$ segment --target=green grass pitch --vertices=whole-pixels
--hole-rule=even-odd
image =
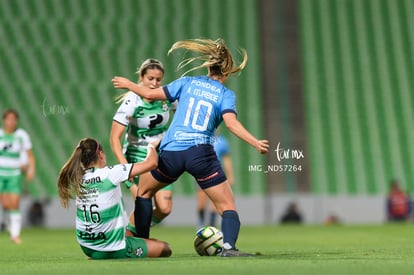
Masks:
[[[259,252],[263,255],[251,258],[200,257],[195,253],[192,243],[196,228],[159,226],[152,229],[152,236],[169,242],[173,249],[173,255],[169,258],[134,260],[105,260],[99,261],[87,260],[76,243],[73,230],[31,229],[25,229],[22,233],[23,244],[18,246],[11,243],[6,232],[0,232],[0,274],[100,274],[165,274],[249,274],[253,275],[270,274],[352,274],[414,274],[414,231],[413,224],[390,224],[381,226],[284,226],[242,227],[238,243],[239,249],[248,252]]]

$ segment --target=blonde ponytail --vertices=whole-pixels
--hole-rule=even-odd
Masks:
[[[244,60],[237,66],[235,66],[233,57],[226,45],[223,39],[212,40],[208,39],[194,39],[192,40],[187,40],[175,42],[167,53],[169,54],[178,49],[184,49],[195,52],[200,53],[200,55],[196,57],[187,58],[180,63],[177,68],[181,69],[196,61],[201,61],[202,64],[186,71],[183,75],[195,70],[205,67],[209,68],[211,74],[221,76],[228,76],[231,74],[239,72],[245,68],[248,59],[246,51],[243,49],[239,50]]]

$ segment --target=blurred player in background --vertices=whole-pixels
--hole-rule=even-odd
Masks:
[[[208,68],[208,76],[183,77],[174,81],[166,86],[155,89],[150,89],[122,77],[114,77],[112,81],[115,88],[123,88],[128,89],[145,98],[152,100],[168,100],[172,102],[178,99],[178,106],[172,122],[161,144],[158,167],[150,172],[142,175],[135,203],[135,221],[140,221],[136,226],[137,236],[149,238],[152,210],[152,198],[157,190],[176,181],[186,171],[190,173],[213,202],[222,218],[222,224],[221,228],[224,238],[224,248],[221,256],[253,256],[252,254],[240,252],[235,248],[240,228],[240,222],[231,188],[213,148],[214,134],[217,128],[223,120],[226,126],[232,133],[252,146],[260,153],[268,153],[269,144],[267,140],[259,140],[246,130],[242,124],[237,120],[236,111],[236,101],[234,92],[223,85],[231,74],[239,72],[245,67],[247,60],[247,55],[243,50],[243,61],[239,66],[235,66],[231,53],[223,40],[196,39],[176,42],[168,52],[180,49],[185,49],[200,55],[185,60],[179,65],[179,69],[195,61],[201,61],[202,64],[186,72],[201,68]]]
[[[402,189],[399,181],[395,179],[391,181],[390,190],[387,197],[387,215],[388,221],[406,221],[410,218],[411,208],[411,204],[410,199],[407,193]]]
[[[77,239],[84,254],[93,259],[137,258],[154,257],[167,257],[171,255],[171,249],[167,243],[153,239],[144,239],[125,236],[125,230],[128,220],[125,210],[120,185],[130,177],[137,176],[152,169],[157,166],[158,155],[155,149],[159,142],[148,143],[147,158],[139,163],[132,164],[120,164],[112,166],[106,166],[106,156],[101,145],[97,140],[90,138],[84,138],[77,146],[69,159],[62,168],[58,177],[58,193],[63,207],[67,209],[70,199],[75,199],[77,211],[76,216],[76,223]]]
[[[10,109],[3,112],[3,128],[0,128],[0,200],[4,211],[9,214],[8,229],[10,233],[11,240],[17,244],[21,243],[20,237],[22,222],[22,217],[20,209],[20,199],[22,192],[22,172],[24,173],[28,182],[33,181],[35,174],[35,161],[32,149],[32,144],[28,133],[24,130],[18,127],[19,114],[16,110]]]
[[[217,215],[217,211],[215,207],[208,198],[206,194],[202,189],[198,188],[197,194],[198,206],[198,228],[200,228],[207,225],[216,226]],[[217,129],[216,134],[216,139],[213,145],[218,158],[222,165],[224,169],[225,174],[230,185],[233,185],[234,181],[232,162],[230,154],[230,150],[229,145],[227,139],[223,135],[219,134]],[[210,207],[210,218],[208,224],[206,222],[206,209],[208,204]]]
[[[147,152],[147,146],[150,141],[156,139],[162,139],[167,130],[170,116],[175,105],[166,100],[150,100],[143,98],[132,92],[128,92],[118,97],[122,103],[114,116],[111,129],[110,140],[111,147],[115,156],[120,163],[132,163],[139,162],[145,159]],[[164,76],[164,68],[161,62],[155,59],[146,59],[138,69],[139,80],[138,84],[153,89],[160,87]],[[152,220],[152,225],[157,224],[163,219],[170,214],[172,207],[172,184],[160,190],[155,194],[154,199],[155,206],[153,211]],[[128,186],[134,199],[137,193],[137,185],[139,181],[139,176],[129,182]],[[127,133],[126,138],[126,149],[124,153],[122,140],[125,135],[125,129]],[[129,229],[134,232],[133,218]]]

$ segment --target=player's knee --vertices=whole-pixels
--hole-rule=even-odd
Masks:
[[[137,196],[145,198],[149,198],[154,197],[156,192],[163,186],[157,182],[140,182],[137,189]]]
[[[152,188],[148,188],[142,187],[140,186],[137,191],[137,195],[138,197],[147,198],[152,198],[155,194],[156,190],[150,189]]]
[[[8,200],[8,201],[3,202],[3,208],[7,210],[16,210],[19,208],[15,205],[17,204],[13,202]]]
[[[163,218],[164,218],[170,214],[172,209],[172,206],[169,204],[163,204],[165,205],[160,205],[157,210],[158,211],[156,211],[158,215],[157,216],[162,219]]]

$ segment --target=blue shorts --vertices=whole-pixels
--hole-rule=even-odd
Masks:
[[[201,188],[204,189],[217,185],[223,182],[227,179],[212,145],[206,144],[203,144],[195,146],[183,151],[162,151],[159,156],[158,167],[150,172],[157,181],[164,183],[171,183],[175,181],[186,171],[194,177]]]

